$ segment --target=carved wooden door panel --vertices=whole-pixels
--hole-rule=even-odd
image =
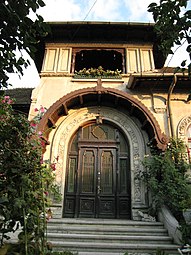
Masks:
[[[99,160],[98,165],[98,180],[97,203],[98,211],[97,213],[98,217],[103,218],[115,218],[116,216],[116,149],[100,149],[98,155]]]
[[[97,164],[97,151],[94,147],[94,149],[90,149],[82,148],[80,151],[78,178],[78,184],[77,196],[76,211],[77,217],[95,217],[96,209],[96,178],[97,172],[96,174]]]
[[[80,152],[80,158],[79,181],[79,193],[78,191],[79,204],[77,209],[78,211],[78,217],[82,217],[115,218],[115,205],[116,201],[115,197],[116,189],[116,180],[115,176],[116,168],[116,149],[98,148],[91,149],[87,148],[82,148]]]

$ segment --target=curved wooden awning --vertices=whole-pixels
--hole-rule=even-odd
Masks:
[[[129,115],[137,118],[141,124],[141,128],[147,132],[150,141],[149,143],[157,147],[161,150],[165,150],[168,142],[168,139],[164,133],[162,133],[159,125],[153,114],[149,111],[147,107],[138,100],[129,94],[128,93],[111,88],[106,88],[102,87],[101,80],[99,80],[97,86],[92,88],[86,88],[74,91],[64,96],[55,102],[47,111],[41,120],[38,126],[38,131],[42,131],[44,135],[44,139],[48,142],[49,133],[51,132],[52,128],[54,128],[58,119],[62,116],[68,114],[69,109],[76,109],[81,107],[96,106],[106,106],[116,108],[118,108],[123,111],[128,113]]]

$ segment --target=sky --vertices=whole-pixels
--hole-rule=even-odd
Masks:
[[[45,21],[84,21],[99,21],[122,22],[136,22],[153,23],[152,13],[147,12],[147,8],[150,3],[153,2],[159,3],[159,0],[44,0],[46,6],[38,10],[38,14],[39,14],[43,17]],[[9,82],[13,84],[13,88],[20,87],[36,87],[39,83],[39,76],[33,61],[31,59],[31,65],[24,71],[24,76],[20,79],[17,74],[11,74],[10,77]],[[185,49],[186,45],[184,45],[177,50],[175,55],[171,59],[172,55],[168,57],[165,66],[178,66],[185,57]],[[189,9],[191,9],[191,0],[189,0]],[[33,15],[30,16],[33,18]]]

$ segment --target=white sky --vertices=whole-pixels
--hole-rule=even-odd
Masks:
[[[146,11],[148,6],[151,2],[159,2],[159,0],[44,0],[46,6],[42,8],[37,12],[42,15],[45,21],[109,21],[132,22],[136,22],[153,23],[152,15]],[[14,74],[10,75],[9,82],[13,84],[13,88],[18,87],[36,87],[39,82],[39,77],[33,61],[31,61],[31,66],[26,69],[24,76],[19,80],[18,75]],[[171,66],[176,66],[180,65],[181,61],[185,59],[185,46],[182,46],[175,54],[170,62],[169,61],[170,58],[167,59],[166,65]],[[191,0],[189,0],[189,7],[191,7]]]

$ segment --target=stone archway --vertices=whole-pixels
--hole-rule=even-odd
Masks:
[[[130,158],[131,180],[131,209],[132,219],[136,220],[140,217],[138,217],[137,211],[143,209],[147,207],[147,193],[144,184],[136,177],[143,168],[141,162],[147,152],[146,145],[148,141],[148,137],[144,131],[142,131],[140,126],[135,122],[133,118],[124,113],[120,112],[114,108],[104,107],[99,107],[99,113],[103,119],[108,121],[114,124],[120,128],[128,139],[130,148]],[[57,181],[60,185],[64,198],[65,173],[67,162],[68,146],[71,138],[78,128],[91,120],[95,120],[98,114],[97,107],[88,107],[69,112],[68,114],[57,127],[54,132],[52,139],[51,146],[51,155],[52,159],[55,157],[59,156],[59,160],[57,165],[56,176]]]

